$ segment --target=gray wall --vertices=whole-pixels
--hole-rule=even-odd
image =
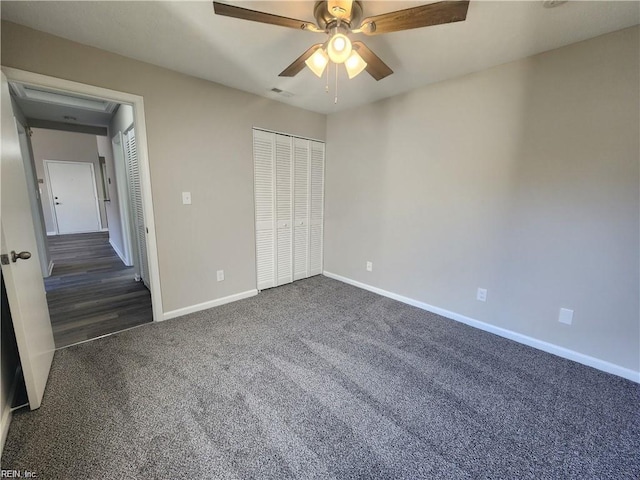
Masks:
[[[7,22],[2,22],[2,65],[144,96],[144,100],[158,248],[163,310],[171,311],[256,288],[253,189],[252,126],[325,140],[326,117],[253,95],[96,49]],[[193,205],[181,205],[182,191],[191,191]],[[216,282],[216,269],[225,269],[225,282]]]
[[[638,371],[640,358],[639,265],[639,130],[639,42],[637,26],[468,76],[422,88],[400,96],[328,117],[326,183],[325,270],[380,288]],[[572,327],[557,322],[561,306],[576,311]],[[482,303],[475,299],[477,287],[488,288],[488,302]],[[373,261],[373,272],[365,271],[365,261]]]
[[[56,231],[48,187],[45,176],[44,160],[55,160],[81,162],[93,164],[100,209],[100,218],[104,229],[107,224],[105,206],[102,200],[102,189],[96,135],[45,129],[33,128],[33,134],[31,140],[38,179],[45,180],[40,185],[42,192],[41,199],[47,232],[51,233]]]

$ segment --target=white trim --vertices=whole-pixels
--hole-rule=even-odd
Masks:
[[[254,289],[242,292],[214,300],[167,312],[165,312],[163,320],[166,320],[178,317],[192,313],[208,309],[229,303],[252,297],[258,294],[258,290]]]
[[[153,202],[148,154],[146,123],[144,113],[144,101],[142,96],[108,89],[30,72],[9,67],[1,67],[8,80],[47,88],[73,92],[119,103],[125,103],[133,106],[134,114],[134,122],[136,130],[138,160],[141,171],[141,181],[146,227],[148,231],[146,236],[153,314],[154,322],[163,319],[162,293],[161,289]]]
[[[55,232],[46,232],[46,235],[49,236],[56,236],[58,235],[57,232],[53,231]]]
[[[126,266],[131,266],[129,265],[128,265],[126,260],[123,254],[113,241],[113,239],[109,237],[109,243],[115,252],[121,260]]]
[[[107,228],[101,228],[100,232],[107,232],[110,230]]]
[[[640,383],[640,372],[624,367],[590,356],[547,342],[503,328],[499,327],[453,312],[437,307],[375,287],[335,274],[325,271],[323,275],[330,278],[361,288],[398,301],[439,315],[520,343],[596,369]]]
[[[55,207],[54,194],[51,187],[49,167],[52,164],[69,164],[79,166],[89,165],[91,173],[95,204],[97,218],[96,229],[87,231],[67,232],[68,233],[89,233],[103,231],[98,198],[95,171],[93,164],[88,162],[71,161],[63,160],[53,160],[43,159],[43,163],[48,190],[53,219],[57,229],[57,233],[60,234],[60,230]]]
[[[326,140],[322,140],[314,138],[306,137],[289,133],[281,132],[273,130],[271,130],[260,127],[253,126],[252,128],[255,130],[259,130],[267,133],[271,133],[285,136],[298,138],[303,140],[318,141],[316,142],[326,143]]]
[[[51,276],[54,266],[54,262],[51,260],[50,260],[48,268],[48,276]]]

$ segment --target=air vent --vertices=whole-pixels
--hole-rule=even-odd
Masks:
[[[271,93],[272,92],[276,93],[284,97],[292,97],[295,95],[292,93],[275,87],[271,89]]]
[[[544,0],[542,3],[545,8],[552,8],[565,4],[569,0]]]

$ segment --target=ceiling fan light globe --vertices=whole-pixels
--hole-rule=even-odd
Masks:
[[[323,48],[318,48],[305,62],[305,63],[313,73],[319,77],[321,77],[328,63],[329,59],[326,53]]]
[[[329,41],[327,47],[327,53],[332,62],[339,64],[340,63],[344,63],[348,59],[351,54],[352,50],[351,42],[347,36],[341,33],[336,33]]]
[[[360,74],[368,65],[356,51],[354,50],[346,61],[345,65],[349,78],[351,79]]]

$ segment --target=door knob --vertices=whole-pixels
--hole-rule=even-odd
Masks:
[[[15,263],[19,259],[27,260],[27,259],[31,258],[31,253],[27,251],[23,251],[19,253],[14,252],[16,251],[11,251],[11,261]]]

